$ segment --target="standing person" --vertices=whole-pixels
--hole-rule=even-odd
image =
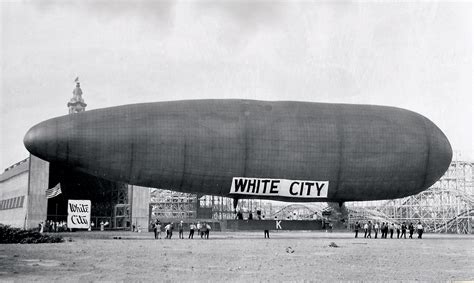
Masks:
[[[207,227],[205,222],[203,222],[201,226],[200,233],[200,237],[202,238],[206,238],[204,237],[207,231]]]
[[[170,235],[171,223],[169,223],[165,226],[166,238],[166,239],[170,239]]]
[[[377,238],[379,227],[378,223],[376,222],[374,226],[375,239],[377,239]]]
[[[355,227],[355,238],[359,237],[358,236],[359,229],[361,228],[360,225],[361,224],[357,221],[356,220]]]
[[[400,237],[400,233],[401,229],[400,231],[400,225],[398,224],[396,224],[397,238],[398,240]]]
[[[194,233],[194,231],[196,227],[194,223],[191,223],[190,226],[190,232],[188,238],[189,239],[193,239]]]
[[[169,239],[171,239],[173,234],[174,227],[174,223],[172,221],[170,224],[169,235]]]
[[[423,229],[423,227],[420,220],[417,225],[418,238],[421,239],[422,239]]]
[[[364,226],[364,230],[365,234],[364,232],[364,238],[367,238],[368,228],[368,223],[365,223]]]
[[[198,220],[197,225],[198,235],[202,234],[201,233],[201,230],[202,226],[200,222]]]
[[[391,240],[393,238],[393,234],[395,229],[395,226],[393,222],[390,227],[390,232],[391,238],[390,236]]]
[[[264,238],[270,238],[269,235],[269,231],[270,230],[266,229],[264,231]]]
[[[152,227],[154,232],[154,239],[157,239],[157,225],[158,221],[157,219],[155,223],[152,223]]]
[[[205,235],[206,239],[209,239],[209,235],[211,228],[210,224],[207,223],[206,226],[206,230]]]
[[[409,226],[409,231],[410,235],[409,233],[409,238],[412,239],[414,231],[414,227],[413,223],[410,223]]]
[[[44,229],[44,225],[42,221],[39,223],[39,233],[41,233],[42,234]]]
[[[381,227],[381,237],[383,240],[385,233],[385,222],[382,222]]]
[[[156,235],[155,238],[161,239],[161,226],[162,226],[160,222],[158,220],[156,224],[155,223],[156,229],[155,227],[156,231]]]
[[[269,239],[269,230],[266,228],[264,228],[264,238],[267,238],[267,235]],[[262,215],[261,218],[261,220],[265,220],[265,215]]]
[[[179,221],[181,222],[178,224],[179,233],[179,237],[180,239],[184,239],[183,233],[184,229],[183,228],[184,224],[183,226],[183,221]]]
[[[403,222],[401,226],[401,237],[400,235],[401,239],[403,236],[405,240],[406,238],[406,230],[407,228],[405,222]]]
[[[372,225],[371,221],[368,221],[368,233],[367,238],[371,238]]]

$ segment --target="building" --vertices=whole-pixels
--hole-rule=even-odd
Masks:
[[[48,185],[49,167],[48,163],[33,156],[17,163],[6,169],[0,176],[0,223],[22,228],[29,228],[36,227],[42,221],[46,220],[47,202],[45,195],[45,191]]]

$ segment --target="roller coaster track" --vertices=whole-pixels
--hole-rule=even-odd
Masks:
[[[376,209],[349,207],[348,210],[351,216],[351,218],[357,218],[371,220],[377,222],[384,222],[397,223],[399,222],[395,220],[390,217],[384,213]]]
[[[326,211],[329,206],[325,204],[320,203],[316,204],[312,204],[310,203],[308,204],[291,204],[284,207],[271,214],[270,217],[274,217],[286,212],[292,212],[293,210],[304,209],[311,211],[313,213],[318,213],[320,216],[325,209]]]
[[[437,227],[433,232],[441,232],[449,227],[451,227],[451,225],[454,225],[461,217],[461,220],[466,219],[471,216],[474,216],[474,209],[469,209],[469,210],[461,212],[461,213],[449,220],[442,225]],[[466,217],[465,219],[463,216],[467,216]],[[473,215],[470,214],[472,213]]]

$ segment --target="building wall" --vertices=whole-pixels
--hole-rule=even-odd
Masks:
[[[141,227],[142,231],[147,231],[149,224],[149,214],[150,196],[150,192],[149,188],[137,186],[129,185],[129,201],[131,201],[131,215],[132,225],[139,226]]]
[[[44,161],[32,155],[31,154],[30,161],[29,179],[28,198],[28,209],[26,219],[26,223],[25,228],[32,228],[37,227],[40,222],[46,220],[47,214],[47,199],[44,192],[48,189],[49,183],[49,162]]]
[[[27,208],[28,180],[29,176],[28,170],[29,166],[29,161],[25,161],[3,173],[0,177],[0,223],[20,228],[24,228]]]

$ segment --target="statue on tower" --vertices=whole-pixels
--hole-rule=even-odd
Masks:
[[[85,108],[87,105],[84,101],[82,97],[82,91],[80,87],[79,77],[76,77],[75,81],[76,85],[76,86],[73,90],[73,96],[70,100],[67,105],[69,109],[69,114],[72,114],[81,112],[85,111]]]

